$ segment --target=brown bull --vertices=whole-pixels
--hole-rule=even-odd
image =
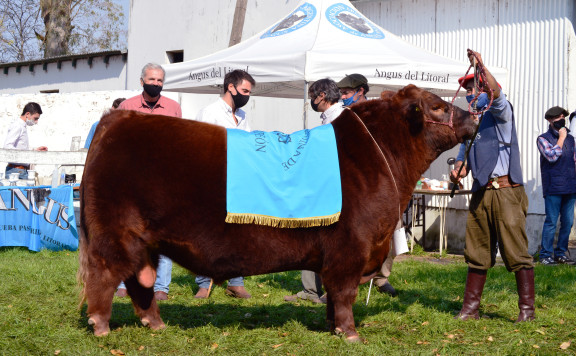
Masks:
[[[349,340],[358,340],[352,310],[359,284],[368,281],[376,274],[388,253],[400,210],[407,205],[417,180],[439,154],[471,136],[476,123],[468,113],[413,85],[399,91],[382,93],[382,98],[355,105],[333,121],[340,165],[343,201],[340,221],[325,227],[285,229],[256,225],[226,223],[226,130],[219,126],[188,120],[116,110],[102,118],[89,152],[82,181],[81,223],[84,233],[80,246],[80,278],[84,285],[83,293],[88,305],[87,312],[96,336],[108,334],[114,291],[120,281],[124,280],[136,312],[143,324],[157,330],[164,327],[152,290],[159,253],[165,255],[194,273],[212,277],[216,283],[241,275],[246,276],[291,270],[311,270],[320,274],[328,295],[327,318],[331,331],[344,332]],[[175,185],[175,179],[186,183]]]

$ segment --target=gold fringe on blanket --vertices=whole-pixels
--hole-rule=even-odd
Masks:
[[[225,221],[226,223],[249,224],[254,224],[282,228],[303,228],[321,226],[328,226],[338,221],[340,216],[340,212],[331,215],[319,217],[299,218],[282,218],[271,216],[251,214],[232,213],[228,212]]]

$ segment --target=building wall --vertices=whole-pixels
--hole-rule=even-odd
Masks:
[[[136,95],[138,91],[116,91],[83,92],[52,94],[18,94],[10,95],[4,94],[0,95],[0,139],[3,146],[8,128],[13,120],[18,120],[26,103],[31,101],[36,102],[41,106],[43,113],[37,125],[28,128],[30,147],[47,146],[50,151],[70,151],[72,136],[81,136],[81,147],[83,147],[88,133],[93,123],[99,120],[102,115],[112,104],[113,100],[119,97],[127,98]],[[41,177],[51,176],[54,166],[38,166],[37,171]],[[6,162],[0,156],[0,169],[3,173]]]
[[[19,74],[14,67],[9,67],[7,75],[0,69],[0,94],[28,94],[48,90],[57,90],[61,93],[82,92],[113,90],[122,90],[126,88],[126,64],[121,55],[110,57],[108,64],[104,63],[104,57],[95,57],[90,66],[87,59],[78,59],[74,68],[71,60],[62,61],[60,70],[57,63],[48,63],[45,71],[42,65],[35,65],[32,72],[27,65],[22,67]]]
[[[576,6],[573,0],[494,0],[482,1],[464,0],[456,2],[449,0],[415,0],[411,1],[390,0],[386,1],[360,1],[354,3],[358,10],[379,25],[389,30],[409,42],[439,54],[462,61],[466,60],[466,49],[470,48],[480,52],[487,67],[494,66],[507,68],[509,73],[509,88],[503,88],[514,108],[526,191],[529,198],[529,216],[527,227],[532,253],[536,250],[540,238],[544,211],[538,152],[535,144],[537,136],[547,130],[548,125],[543,116],[548,108],[559,105],[573,112],[576,108],[576,54],[573,50],[576,37],[574,27],[576,19]],[[448,154],[444,155],[431,166],[430,172],[443,172]],[[465,199],[449,204],[450,208],[463,209],[467,204]]]
[[[480,52],[487,67],[494,66],[507,68],[509,72],[509,88],[503,88],[514,107],[526,189],[530,202],[529,213],[544,214],[539,165],[539,154],[535,144],[537,136],[547,130],[548,125],[542,116],[548,108],[557,105],[562,106],[571,111],[576,110],[576,82],[568,80],[575,77],[576,55],[572,50],[575,41],[574,20],[575,6],[573,0],[531,0],[491,0],[482,2],[467,0],[455,2],[447,0],[417,0],[408,2],[397,0],[358,2],[354,5],[374,22],[412,43],[439,54],[462,61],[466,61],[466,49],[471,48]]]

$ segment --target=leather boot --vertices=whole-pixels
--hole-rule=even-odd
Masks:
[[[478,309],[480,305],[481,298],[487,274],[487,270],[482,270],[471,268],[469,266],[467,276],[466,285],[462,309],[453,319],[466,320],[471,318],[475,319],[479,319]]]
[[[519,313],[516,323],[526,321],[531,321],[535,319],[535,311],[534,302],[535,298],[534,285],[534,268],[527,269],[525,268],[515,272],[515,275],[517,284]]]
[[[244,299],[248,299],[252,297],[251,296],[246,290],[243,286],[228,286],[225,291],[225,294],[232,297]]]

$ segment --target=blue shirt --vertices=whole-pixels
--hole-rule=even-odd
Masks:
[[[493,115],[497,122],[496,129],[497,135],[500,142],[510,143],[512,132],[512,113],[511,106],[507,104],[507,100],[504,94],[501,94],[498,98],[494,99],[492,105],[489,110]],[[507,175],[509,171],[510,146],[501,144],[499,146],[499,156],[495,167],[490,177],[495,177]],[[462,143],[457,156],[456,161],[464,161],[466,147],[466,143]]]
[[[99,120],[92,125],[85,142],[84,148],[88,149],[89,148],[95,132],[96,128],[99,123]]]

